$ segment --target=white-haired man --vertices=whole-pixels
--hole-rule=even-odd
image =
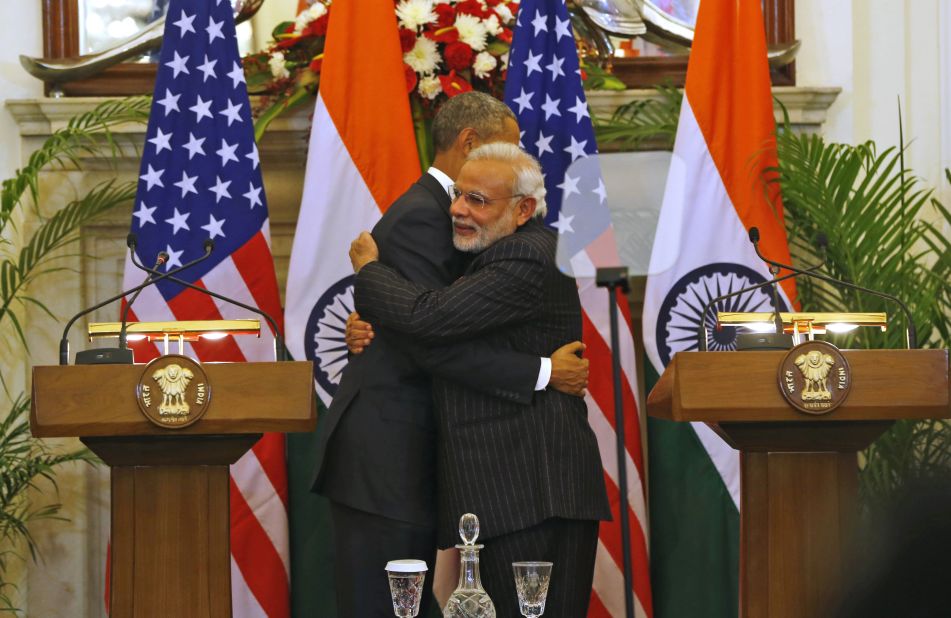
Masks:
[[[483,582],[501,616],[519,616],[511,562],[523,560],[548,560],[554,564],[546,616],[576,618],[586,615],[591,590],[599,521],[610,517],[596,439],[587,422],[586,406],[581,399],[549,390],[535,393],[531,406],[520,406],[482,394],[456,382],[435,378],[433,387],[437,425],[438,542],[442,548],[457,543],[457,523],[465,511],[479,515],[486,547],[481,556]],[[575,282],[559,272],[555,264],[556,237],[541,221],[545,211],[543,178],[537,161],[512,144],[488,144],[473,151],[460,171],[453,190],[452,216],[454,246],[475,255],[464,276],[447,288],[432,289],[410,282],[376,260],[376,248],[369,234],[363,234],[351,246],[351,259],[358,274],[355,291],[357,310],[373,323],[384,325],[431,344],[481,338],[529,354],[546,355],[563,341],[581,338],[581,311]]]

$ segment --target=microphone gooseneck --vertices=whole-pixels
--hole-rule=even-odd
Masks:
[[[120,320],[120,328],[118,349],[127,349],[127,334],[128,318],[132,305],[143,290],[139,288],[126,303],[123,308]],[[156,270],[161,266],[167,263],[169,256],[165,251],[160,251],[152,270]],[[128,244],[132,255],[134,255],[136,244],[134,234],[130,234]],[[152,280],[153,276],[150,272],[142,283],[147,283]]]
[[[895,296],[865,287],[840,279],[814,272],[813,269],[803,270],[790,265],[779,263],[764,256],[758,248],[759,232],[754,226],[750,231],[750,238],[757,256],[767,264],[799,274],[811,277],[829,283],[846,287],[891,301],[898,305],[905,315],[906,321],[906,345],[908,349],[917,349],[917,338],[916,329],[911,312],[905,303]],[[826,247],[828,242],[824,234],[820,234],[817,241],[824,241]],[[757,240],[753,242],[754,232]]]
[[[135,293],[148,286],[156,283],[161,280],[172,278],[178,273],[192,267],[205,260],[211,255],[209,250],[203,255],[179,267],[163,273],[152,271],[156,276],[135,287],[125,290],[116,295],[80,311],[69,320],[64,328],[62,337],[60,341],[59,360],[59,365],[68,365],[69,347],[68,333],[73,324],[80,318],[92,312],[126,296]]]
[[[275,356],[278,361],[287,361],[287,354],[282,334],[275,319],[268,313],[256,307],[241,302],[237,300],[196,285],[175,276],[169,276],[168,280],[174,283],[199,292],[262,316],[272,329],[275,335]],[[134,266],[152,275],[157,274],[155,270],[149,268],[137,261],[133,252],[132,261]],[[209,238],[204,244],[205,249],[210,254],[214,247],[214,242]]]

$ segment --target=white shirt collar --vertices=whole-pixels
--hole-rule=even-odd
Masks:
[[[455,182],[446,174],[442,171],[432,166],[426,172],[436,179],[446,192],[448,196],[450,192],[450,188]]]

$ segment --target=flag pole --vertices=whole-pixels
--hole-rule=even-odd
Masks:
[[[596,286],[608,288],[614,398],[618,480],[620,500],[619,508],[622,544],[625,610],[626,618],[634,618],[633,581],[633,573],[631,547],[631,538],[628,507],[628,489],[626,463],[626,449],[623,399],[621,385],[621,377],[619,333],[617,301],[617,290],[629,291],[629,279],[627,267],[597,268],[596,275]]]

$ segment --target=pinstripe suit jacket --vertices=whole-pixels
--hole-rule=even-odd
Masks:
[[[467,511],[479,515],[484,539],[533,526],[550,517],[597,520],[610,518],[598,448],[583,400],[550,389],[535,393],[531,406],[523,406],[473,390],[459,383],[437,378],[434,382],[438,438],[437,479],[439,545],[445,547],[458,542],[458,518]],[[556,235],[533,219],[477,256],[463,276],[448,288],[430,289],[400,277],[396,271],[378,262],[367,264],[356,277],[355,300],[358,311],[374,321],[434,344],[479,337],[526,353],[546,356],[567,342],[582,338],[581,309],[575,281],[558,272],[554,260]]]
[[[436,490],[434,440],[436,431],[433,409],[430,373],[441,373],[500,397],[529,404],[541,360],[478,340],[459,345],[418,347],[406,336],[376,323],[376,338],[363,354],[355,356],[346,367],[331,406],[322,419],[316,435],[317,462],[314,477],[313,490],[337,502],[369,513],[422,525],[435,525]],[[434,177],[426,173],[390,207],[372,231],[383,261],[407,278],[430,287],[448,286],[464,269],[462,257],[451,244],[450,198]],[[507,368],[502,375],[493,375],[484,368],[497,365]]]

